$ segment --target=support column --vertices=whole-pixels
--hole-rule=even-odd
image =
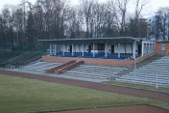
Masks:
[[[85,48],[83,43],[82,46],[82,56],[84,56]]]
[[[50,44],[50,56],[52,53],[52,44]]]
[[[134,41],[133,46],[133,59],[136,59],[136,41]]]
[[[144,42],[142,42],[142,55],[141,55],[143,58],[144,54]]]
[[[152,44],[150,42],[149,47],[149,54],[152,53]]]
[[[154,43],[152,43],[152,52],[155,52],[154,49],[155,51],[154,47]]]
[[[65,56],[65,48],[66,48],[64,43],[63,46],[63,56]]]
[[[148,44],[144,43],[144,55],[148,54],[147,53],[147,45]]]
[[[118,58],[120,58],[120,43],[118,43]]]
[[[74,56],[74,44],[72,44],[72,56]]]
[[[108,44],[106,42],[105,44],[105,57],[107,57],[108,50],[108,46],[107,48]]]
[[[147,52],[147,56],[148,54],[148,42],[146,46]]]
[[[55,46],[55,56],[57,52],[56,47],[57,49],[57,47],[56,43]]]
[[[149,55],[150,51],[150,44],[149,42],[147,48],[148,52],[147,52]]]
[[[155,52],[155,43],[153,43],[153,52]]]
[[[93,57],[95,57],[95,43],[93,43]]]

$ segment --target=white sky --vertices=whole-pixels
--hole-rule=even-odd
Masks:
[[[150,1],[149,5],[146,6],[146,8],[145,10],[144,8],[143,15],[149,16],[147,15],[153,15],[154,13],[155,12],[156,12],[159,7],[169,7],[169,0],[151,0],[151,3]],[[17,5],[18,4],[22,1],[20,0],[0,0],[0,11],[2,9],[5,4],[13,5]],[[73,3],[71,4],[77,4],[79,0],[69,0]],[[34,4],[37,0],[27,0]],[[105,0],[97,0],[100,2],[107,1]],[[130,0],[133,1],[135,0]]]

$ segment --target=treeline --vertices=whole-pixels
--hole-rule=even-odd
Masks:
[[[1,39],[0,43],[1,47],[12,44],[20,46],[34,45],[38,44],[37,39],[41,39],[62,38],[66,37],[69,38],[87,38],[91,37],[93,38],[102,37],[123,36],[127,36],[140,37],[140,25],[139,18],[142,10],[149,2],[149,0],[135,0],[133,7],[134,11],[133,15],[129,16],[128,10],[130,10],[129,3],[132,3],[128,0],[111,0],[104,3],[99,3],[94,0],[80,0],[80,4],[77,6],[73,6],[69,4],[66,0],[37,0],[35,4],[32,4],[25,0],[22,0],[19,6],[5,6],[2,10],[0,16],[0,39]]]

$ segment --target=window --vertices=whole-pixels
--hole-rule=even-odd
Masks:
[[[161,50],[165,50],[165,44],[162,44],[161,46]]]
[[[98,46],[97,50],[104,50],[104,46],[105,48],[104,44],[98,44]]]

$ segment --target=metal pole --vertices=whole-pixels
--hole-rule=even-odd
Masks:
[[[134,58],[134,81],[136,77],[136,58]],[[135,86],[134,82],[133,83]]]

